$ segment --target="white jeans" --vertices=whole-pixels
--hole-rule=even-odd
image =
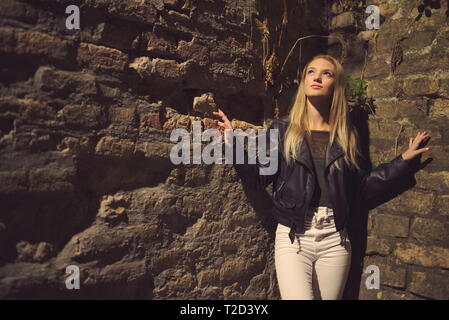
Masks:
[[[341,299],[351,264],[351,245],[349,239],[344,236],[346,229],[340,232],[336,231],[332,209],[324,206],[311,208],[306,217],[306,226],[304,234],[296,233],[293,245],[289,237],[290,228],[281,224],[277,225],[275,240],[275,263],[277,278],[282,300],[311,300],[315,299],[332,300],[337,300]]]

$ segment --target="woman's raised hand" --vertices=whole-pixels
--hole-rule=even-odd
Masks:
[[[215,121],[216,124],[220,126],[220,131],[222,134],[222,136],[224,132],[224,138],[226,143],[227,141],[227,134],[225,130],[226,129],[233,129],[231,122],[229,120],[222,110],[218,108],[218,111],[214,111],[213,114],[221,118],[222,121],[216,120]]]
[[[418,132],[417,136],[413,139],[414,138],[410,138],[409,144],[409,148],[402,154],[402,158],[405,160],[410,160],[423,153],[429,150],[429,148],[424,148],[424,147],[428,142],[430,139],[430,135],[425,131],[421,132]]]

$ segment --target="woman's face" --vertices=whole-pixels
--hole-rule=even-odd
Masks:
[[[330,97],[332,96],[335,82],[335,68],[331,62],[321,58],[319,58],[312,61],[307,68],[304,81],[305,86],[304,88],[306,96],[311,97],[317,96]]]

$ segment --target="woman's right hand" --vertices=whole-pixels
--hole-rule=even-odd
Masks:
[[[225,129],[233,129],[231,122],[229,120],[222,110],[218,108],[218,111],[214,111],[213,114],[221,118],[222,121],[216,120],[215,121],[216,124],[220,126],[220,131],[223,136],[224,133],[224,138],[226,143],[227,141],[227,133]]]

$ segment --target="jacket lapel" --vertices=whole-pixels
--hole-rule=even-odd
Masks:
[[[299,148],[298,146],[299,156],[297,153],[297,158],[300,163],[301,163],[309,169],[309,171],[313,173],[314,171],[313,161],[311,151],[306,138],[304,137],[301,142]]]
[[[328,147],[326,151],[325,167],[325,171],[331,163],[337,159],[345,154],[343,149],[338,142],[334,139],[334,140],[331,146],[328,145]]]

